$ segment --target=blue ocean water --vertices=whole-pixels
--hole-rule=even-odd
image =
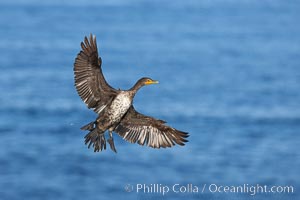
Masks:
[[[0,200],[43,199],[92,199],[278,199],[300,199],[300,177],[300,135],[300,2],[291,0],[287,1],[234,0],[140,1],[135,0],[91,1],[76,0],[72,1],[2,0],[0,4],[0,88]],[[97,35],[98,47],[103,60],[103,72],[108,82],[116,88],[129,89],[140,77],[147,76],[159,80],[160,84],[142,88],[135,98],[135,107],[142,113],[166,120],[172,127],[189,132],[189,142],[185,147],[157,150],[128,143],[115,134],[115,142],[118,153],[114,154],[111,150],[96,154],[84,145],[84,132],[78,128],[95,119],[96,115],[80,100],[73,85],[73,64],[83,37],[92,33]],[[242,185],[293,186],[293,192],[267,193],[262,192],[254,195],[249,192],[210,192],[207,186],[214,185],[223,186],[238,186]],[[160,192],[150,191],[156,183],[161,188],[167,185],[171,190],[175,183],[185,187],[189,184],[199,188],[198,192],[169,192],[164,195]],[[137,191],[138,184],[146,184],[149,189]]]

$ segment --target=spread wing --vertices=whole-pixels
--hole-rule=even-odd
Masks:
[[[189,142],[184,138],[188,138],[188,133],[180,131],[166,125],[165,124],[166,122],[141,114],[136,111],[132,105],[130,108],[114,131],[126,140],[132,143],[137,143],[141,145],[145,145],[149,146],[153,148],[158,148],[163,147],[161,148],[172,147],[176,143],[183,146],[185,142]]]
[[[83,43],[81,41],[81,47],[82,49],[75,59],[74,68],[75,82],[75,86],[78,93],[81,98],[88,107],[89,108],[93,108],[95,112],[100,113],[106,106],[116,95],[117,91],[108,84],[105,79],[102,73],[101,66],[102,62],[101,57],[98,57],[98,53],[96,41],[96,37],[91,34],[89,40],[86,36]]]

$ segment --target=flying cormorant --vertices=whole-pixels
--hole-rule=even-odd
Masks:
[[[86,36],[83,43],[82,41],[81,46],[82,49],[76,57],[74,65],[75,85],[77,92],[88,108],[92,108],[98,115],[96,120],[82,127],[81,130],[88,130],[89,132],[85,137],[85,142],[88,146],[88,148],[92,145],[96,153],[106,148],[106,142],[104,134],[107,129],[109,132],[109,139],[107,140],[112,150],[116,152],[112,134],[114,132],[121,136],[124,139],[132,143],[137,143],[141,145],[146,145],[153,148],[159,148],[172,147],[176,143],[183,146],[185,142],[187,142],[188,133],[180,131],[166,125],[165,121],[157,119],[138,113],[132,105],[135,94],[143,86],[152,84],[156,84],[159,82],[148,78],[140,78],[130,90],[120,90],[115,89],[108,84],[103,76],[101,67],[102,59],[98,55],[96,40],[96,37],[91,34],[89,40]]]

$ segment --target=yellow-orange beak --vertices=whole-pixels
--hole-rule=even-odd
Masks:
[[[144,83],[147,85],[153,84],[157,84],[160,83],[156,80],[148,80]]]

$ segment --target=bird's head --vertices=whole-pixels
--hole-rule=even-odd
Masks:
[[[142,85],[142,86],[154,84],[158,84],[159,82],[155,80],[152,80],[151,78],[143,77],[145,78],[141,78],[138,82],[138,84]]]
[[[133,87],[132,89],[136,91],[142,87],[148,85],[154,84],[158,84],[159,82],[155,80],[153,80],[150,78],[145,77],[140,79],[139,79]]]

